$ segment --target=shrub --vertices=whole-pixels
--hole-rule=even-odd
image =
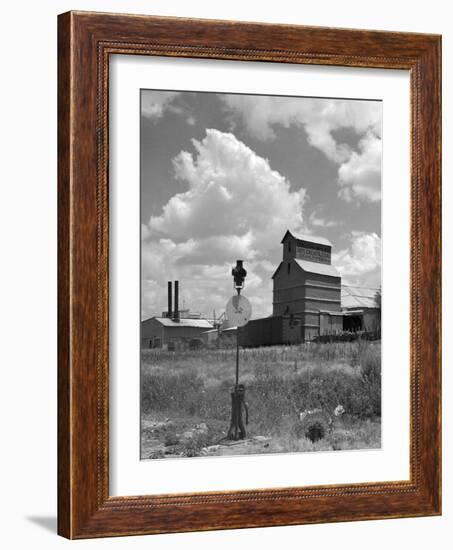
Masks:
[[[314,443],[315,442],[324,438],[325,434],[325,429],[322,423],[318,422],[313,422],[306,428],[305,433],[305,437]]]
[[[212,437],[208,434],[204,433],[202,434],[197,434],[191,439],[187,441],[181,446],[181,450],[185,456],[190,457],[200,456],[202,449],[212,444],[213,444]]]

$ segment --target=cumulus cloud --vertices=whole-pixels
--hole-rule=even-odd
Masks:
[[[346,282],[352,284],[361,284],[373,286],[380,286],[381,252],[381,238],[375,233],[369,233],[358,231],[353,231],[349,237],[350,244],[348,248],[342,250],[332,255],[332,262],[337,268]]]
[[[257,315],[271,314],[272,297],[270,276],[281,256],[280,241],[287,228],[299,232],[303,226],[303,208],[306,195],[304,189],[293,191],[288,180],[270,166],[269,161],[259,156],[231,133],[208,129],[202,141],[193,140],[194,154],[182,150],[173,160],[175,175],[186,187],[185,191],[176,194],[165,204],[160,215],[151,217],[143,229],[142,279],[156,281],[162,295],[156,302],[165,307],[166,280],[180,278],[189,303],[194,304],[205,313],[224,308],[225,284],[227,289],[232,285],[230,273],[232,264],[238,258],[244,259],[249,270],[247,285]],[[144,313],[156,313],[150,311],[145,287]],[[148,290],[148,297],[160,296],[153,285]]]
[[[160,119],[164,114],[167,109],[169,109],[175,99],[181,93],[178,92],[146,90],[142,92],[141,99],[141,111],[144,116],[149,119],[154,120]]]
[[[346,200],[351,201],[355,199],[365,198],[371,202],[378,202],[381,198],[381,139],[369,131],[361,140],[359,144],[359,152],[353,151],[347,161],[341,165],[338,171],[340,188],[339,195]]]
[[[279,125],[286,127],[293,125],[303,127],[307,135],[308,143],[323,152],[330,160],[338,165],[338,182],[341,186],[340,196],[347,200],[355,199],[359,200],[374,201],[380,200],[379,187],[380,183],[381,135],[381,103],[377,102],[311,98],[296,98],[260,96],[222,95],[221,98],[232,119],[232,125],[236,124],[237,119],[241,120],[251,135],[260,140],[272,140],[275,136],[274,126]],[[332,133],[343,128],[351,128],[360,139],[359,151],[355,151],[349,144],[338,143]]]
[[[141,113],[145,118],[154,122],[159,120],[168,112],[183,117],[188,125],[193,126],[197,123],[197,119],[190,111],[186,103],[182,98],[181,92],[144,90],[141,97]]]
[[[196,152],[195,156],[183,150],[173,161],[176,177],[187,184],[188,190],[173,196],[164,207],[161,215],[150,218],[149,227],[156,234],[169,236],[174,240],[185,240],[189,234],[192,238],[203,238],[217,236],[235,236],[248,239],[248,247],[255,253],[257,249],[267,248],[269,240],[278,240],[284,227],[300,228],[302,224],[302,209],[305,197],[305,190],[291,191],[290,182],[279,173],[271,168],[267,159],[260,157],[231,133],[225,133],[209,128],[203,141],[192,140]]]

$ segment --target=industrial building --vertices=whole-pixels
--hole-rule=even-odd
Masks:
[[[203,333],[213,328],[213,324],[207,320],[190,314],[188,310],[183,311],[186,316],[182,316],[179,307],[179,282],[175,280],[174,295],[174,308],[172,302],[172,283],[168,281],[168,309],[163,316],[156,316],[142,321],[141,326],[141,345],[142,349],[151,348],[160,348],[169,350],[192,349],[197,349],[203,345]]]
[[[238,331],[239,344],[243,346],[252,346],[286,344],[294,344],[311,340],[319,336],[337,334],[345,330],[364,330],[375,331],[380,330],[380,307],[376,302],[377,289],[367,289],[342,285],[341,276],[331,262],[332,245],[326,238],[309,235],[295,235],[288,230],[281,241],[283,249],[282,260],[272,277],[273,281],[273,314],[269,317],[252,320]]]
[[[170,350],[195,349],[204,346],[230,347],[238,344],[244,347],[253,347],[269,345],[296,344],[312,340],[320,336],[333,335],[348,331],[364,331],[380,335],[381,312],[380,290],[342,284],[341,275],[332,264],[332,245],[326,238],[309,235],[296,235],[288,230],[282,240],[282,260],[273,275],[273,307],[271,316],[252,320],[238,329],[230,325],[223,315],[218,318],[206,319],[185,309],[179,310],[179,282],[175,280],[173,305],[172,282],[168,282],[168,309],[159,316],[143,320],[141,326],[141,348],[158,348]]]
[[[283,259],[273,276],[273,316],[291,316],[299,318],[301,322],[300,327],[302,340],[309,340],[320,333],[342,330],[341,295],[341,277],[339,273],[331,263],[331,255],[332,245],[326,238],[310,236],[295,236],[288,230],[280,243],[283,245]]]

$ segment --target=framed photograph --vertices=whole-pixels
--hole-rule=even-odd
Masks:
[[[441,126],[440,37],[432,35],[79,12],[59,15],[58,197],[59,211],[58,531],[67,539],[436,515],[441,514],[441,309]]]

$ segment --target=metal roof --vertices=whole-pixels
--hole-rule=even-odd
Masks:
[[[153,317],[153,319],[157,321],[164,326],[169,327],[188,327],[197,328],[212,329],[213,325],[208,321],[204,319],[196,318],[181,318],[178,323],[169,318],[165,317]]]
[[[378,288],[362,287],[345,285],[341,285],[341,302],[342,308],[350,309],[353,308],[377,308],[376,295],[379,290]]]
[[[340,273],[337,270],[333,265],[313,262],[308,261],[295,258],[294,261],[305,271],[311,273],[336,277],[341,277]]]
[[[308,234],[300,234],[296,235],[290,231],[288,230],[285,234],[281,242],[285,240],[286,236],[288,233],[294,238],[297,240],[302,241],[315,243],[320,244],[326,246],[332,247],[332,244],[327,238],[319,236]]]

